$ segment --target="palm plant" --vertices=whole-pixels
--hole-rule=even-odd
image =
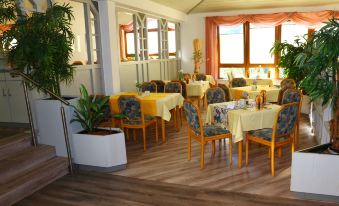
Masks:
[[[0,0],[0,24],[6,24],[8,22],[16,19],[16,9],[17,9],[16,5],[16,1],[12,0]]]
[[[8,57],[8,61],[12,67],[21,71],[28,75],[41,85],[36,89],[46,88],[60,96],[60,82],[70,83],[73,78],[73,66],[68,63],[72,54],[72,47],[74,39],[74,35],[70,27],[73,18],[72,9],[69,4],[59,5],[55,4],[44,13],[35,12],[29,16],[18,12],[16,21],[12,28],[4,33],[0,40],[2,47],[5,51],[5,55]],[[13,2],[15,0],[0,0],[1,13],[6,13],[2,20],[12,19],[14,10],[19,11]]]

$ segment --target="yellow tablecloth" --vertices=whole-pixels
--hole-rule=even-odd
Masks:
[[[211,75],[206,75],[206,81],[208,81],[211,85],[215,85],[216,83],[216,82],[213,76]]]
[[[244,139],[243,132],[247,131],[260,129],[267,128],[273,128],[276,116],[281,106],[273,104],[271,105],[267,105],[264,109],[259,111],[254,108],[243,109],[233,110],[228,111],[227,115],[228,119],[228,125],[225,125],[231,132],[234,138],[234,142],[240,141]],[[234,103],[232,102],[225,102],[223,103],[209,104],[207,110],[206,119],[206,123],[212,123],[214,120],[213,113],[213,109],[219,105],[225,105]]]
[[[258,85],[256,90],[254,91],[251,90],[251,86],[241,87],[230,88],[230,94],[232,99],[236,100],[240,99],[243,93],[243,92],[247,92],[249,95],[250,99],[255,99],[255,97],[259,94],[261,90],[266,90],[267,92],[267,102],[277,102],[279,93],[279,89],[275,87],[270,87],[262,85]]]
[[[259,85],[266,85],[273,86],[273,80],[271,79],[258,79],[256,81],[258,86]],[[246,85],[252,85],[254,80],[255,79],[245,78],[246,82]]]
[[[180,106],[180,108],[183,104],[184,99],[181,94],[177,93],[150,93],[150,96],[138,96],[138,98],[140,98],[144,114],[148,115],[161,117],[163,119],[167,121],[171,120],[171,115],[170,110],[176,107],[176,106]],[[135,92],[123,92],[118,94],[110,97],[110,108],[113,113],[119,113],[118,99],[120,95],[137,95],[137,93]]]
[[[188,97],[197,96],[201,98],[203,97],[207,89],[210,88],[209,83],[208,81],[194,81],[196,82],[191,82],[188,84],[186,86],[187,95]]]

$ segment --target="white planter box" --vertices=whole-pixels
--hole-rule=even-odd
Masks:
[[[64,105],[60,101],[56,100],[51,100],[39,99],[35,101],[35,112],[37,120],[38,138],[38,143],[43,144],[50,145],[55,147],[57,156],[67,157],[67,152],[65,142],[64,133],[61,114],[60,107],[63,106],[65,111],[66,121],[68,132],[69,137],[71,140],[72,133],[76,133],[82,130],[80,124],[75,122],[71,124],[70,121],[73,118],[74,110],[72,107]],[[76,105],[77,101],[77,98],[68,100],[72,105]]]
[[[123,169],[126,167],[127,162],[125,140],[124,133],[118,129],[119,133],[108,135],[101,135],[79,134],[73,134],[72,141],[72,151],[74,163],[78,164],[81,166],[96,170],[108,172]]]
[[[309,96],[305,95],[303,95],[302,100],[301,113],[306,114],[310,114],[311,109],[310,98]]]
[[[327,145],[321,145],[312,148],[297,152],[293,153],[292,158],[291,181],[291,191],[305,193],[310,193],[320,195],[333,196],[337,196],[336,198],[338,201],[339,193],[339,155],[321,154],[310,152],[322,147],[327,147]]]

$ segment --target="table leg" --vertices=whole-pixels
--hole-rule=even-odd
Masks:
[[[243,141],[239,141],[238,144],[238,168],[241,169],[242,167],[242,153],[243,145]]]
[[[165,134],[165,120],[161,118],[161,123],[162,137],[162,144],[165,143],[166,139]]]

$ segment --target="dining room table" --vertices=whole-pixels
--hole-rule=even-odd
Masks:
[[[223,127],[228,129],[232,134],[234,143],[238,143],[238,168],[242,168],[242,157],[243,141],[245,137],[245,132],[255,130],[266,128],[273,128],[276,117],[281,107],[281,106],[274,104],[268,104],[264,106],[261,110],[257,109],[253,100],[251,104],[244,106],[240,104],[240,101],[234,101],[211,104],[209,104],[207,108],[206,119],[205,124],[215,124]]]
[[[206,92],[210,87],[209,81],[190,81],[186,86],[187,97],[198,101],[198,106],[200,109],[200,100],[202,99],[204,101],[205,94]],[[204,104],[205,106],[205,103]]]
[[[140,95],[136,92],[120,92],[120,93],[110,96],[109,103],[111,112],[114,114],[119,112],[118,100],[121,95],[133,95],[139,98],[142,105],[143,113],[146,115],[157,117],[161,122],[162,139],[162,143],[166,143],[165,128],[165,121],[170,121],[172,115],[170,110],[180,107],[182,107],[184,99],[180,93],[143,93]]]
[[[278,99],[280,88],[274,86],[262,85],[251,85],[253,86],[236,87],[230,88],[230,93],[231,99],[236,100],[237,100],[241,99],[244,93],[247,93],[249,98],[251,99],[255,99],[258,94],[260,94],[260,91],[265,90],[266,92],[266,101],[269,102],[276,102],[279,100]]]

